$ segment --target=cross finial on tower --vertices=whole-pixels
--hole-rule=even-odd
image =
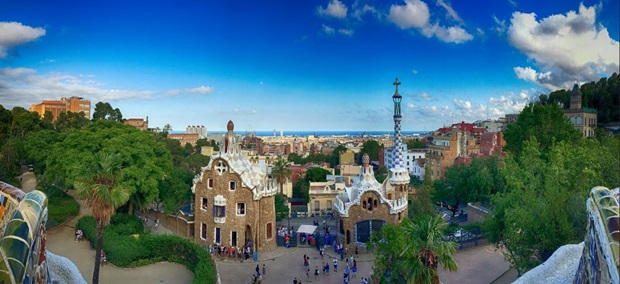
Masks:
[[[396,86],[396,92],[398,92],[398,86],[402,83],[398,81],[398,77],[396,77],[395,82],[392,84]]]

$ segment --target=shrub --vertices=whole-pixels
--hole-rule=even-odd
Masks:
[[[76,230],[80,228],[83,232],[85,238],[89,240],[93,240],[93,242],[96,238],[96,222],[93,216],[83,216],[83,217],[79,219],[76,226]]]
[[[71,196],[54,187],[49,187],[45,189],[41,187],[37,189],[39,189],[47,195],[48,199],[48,217],[47,228],[50,229],[58,226],[68,220],[68,219],[77,215],[79,211],[79,205],[75,199]]]
[[[119,214],[112,215],[110,224],[104,229],[103,238],[103,247],[109,262],[120,267],[134,267],[146,265],[162,261],[176,262],[184,265],[194,273],[193,283],[198,284],[216,283],[216,269],[209,253],[191,241],[174,235],[161,235],[141,234],[144,228],[142,223],[135,215]],[[95,240],[96,236],[95,225],[95,219],[91,216],[84,216],[79,220],[76,228],[82,229],[85,237],[90,240]]]

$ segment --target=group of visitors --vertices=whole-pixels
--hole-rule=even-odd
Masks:
[[[262,266],[262,275],[261,273],[261,269],[259,265],[257,263],[255,270],[255,274],[253,274],[252,281],[253,284],[259,284],[266,276],[266,268],[264,263]]]
[[[236,246],[224,246],[216,243],[209,247],[210,253],[215,256],[217,256],[221,259],[248,260],[253,254],[253,250],[250,244],[242,247]]]

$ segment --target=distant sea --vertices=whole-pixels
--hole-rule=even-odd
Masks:
[[[361,136],[363,135],[374,136],[393,135],[394,131],[288,131],[286,130],[282,132],[284,136],[294,136],[305,137],[313,135],[320,137],[339,136]],[[256,133],[256,136],[263,137],[274,137],[274,131],[248,131],[248,133]],[[428,131],[401,131],[404,136],[422,135],[428,133]],[[226,131],[209,131],[208,134],[221,134],[226,133]],[[246,132],[234,131],[238,134],[244,135]],[[275,133],[279,138],[280,134],[280,131],[276,131]]]

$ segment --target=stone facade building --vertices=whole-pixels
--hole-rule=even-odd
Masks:
[[[585,108],[582,107],[582,95],[577,84],[575,84],[572,91],[570,99],[570,109],[564,110],[564,114],[566,118],[568,118],[575,128],[577,130],[585,137],[594,137],[594,130],[597,125],[597,112],[595,109]]]
[[[375,179],[373,169],[370,165],[370,159],[366,153],[362,158],[362,165],[356,182],[350,187],[345,187],[345,191],[337,196],[334,206],[338,217],[338,240],[352,252],[356,246],[365,246],[373,231],[379,231],[384,224],[399,224],[407,215],[409,175],[405,167],[404,150],[402,139],[400,122],[402,118],[400,105],[402,98],[398,91],[399,82],[397,78],[394,83],[396,90],[393,96],[395,129],[394,140],[394,155],[393,164],[388,165],[389,177],[381,184]]]
[[[277,192],[277,181],[269,179],[265,172],[252,164],[242,153],[233,132],[234,124],[229,120],[223,149],[216,155],[212,156],[208,165],[202,168],[200,174],[196,176],[191,190],[195,196],[195,205],[194,224],[195,228],[194,241],[200,245],[220,244],[226,246],[241,247],[250,244],[253,250],[258,251],[270,250],[276,248],[276,236],[274,196]]]

